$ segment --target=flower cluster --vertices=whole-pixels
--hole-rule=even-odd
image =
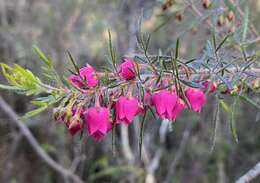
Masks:
[[[159,117],[163,119],[167,119],[171,121],[175,121],[182,111],[189,108],[195,112],[201,112],[203,106],[206,102],[206,91],[215,92],[217,87],[216,84],[206,80],[202,84],[203,88],[193,88],[186,86],[181,86],[184,90],[183,95],[180,95],[174,84],[169,87],[162,87],[170,82],[167,78],[159,84],[152,80],[149,85],[150,87],[145,89],[142,95],[135,91],[137,78],[137,63],[133,60],[128,58],[124,58],[122,64],[118,65],[117,72],[113,75],[111,77],[121,82],[121,90],[116,89],[116,90],[111,89],[109,95],[109,99],[105,102],[104,88],[101,87],[101,78],[105,75],[97,72],[92,66],[88,65],[80,69],[78,74],[72,75],[68,78],[74,88],[80,93],[85,96],[84,99],[69,97],[67,104],[63,105],[61,111],[60,106],[54,113],[55,119],[64,122],[72,136],[85,127],[89,135],[98,140],[103,138],[114,126],[119,124],[130,125],[136,116],[144,114],[145,110],[154,109]],[[156,90],[151,88],[152,85]]]

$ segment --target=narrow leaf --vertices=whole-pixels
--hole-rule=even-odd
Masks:
[[[35,45],[34,44],[33,49],[35,52],[39,57],[46,65],[51,66],[51,62],[50,61],[45,55],[40,48]]]

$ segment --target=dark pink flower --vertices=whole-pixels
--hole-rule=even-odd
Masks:
[[[127,58],[123,59],[124,62],[123,63],[119,65],[119,75],[126,80],[130,80],[135,78],[135,64],[134,60],[130,59],[125,59]]]
[[[127,125],[129,125],[133,120],[138,113],[142,111],[142,109],[139,105],[139,103],[137,99],[135,98],[128,98],[124,96],[120,96],[115,105],[116,115],[116,123],[118,123],[118,124],[122,122]]]
[[[178,98],[175,106],[174,107],[172,113],[173,111],[172,116],[172,120],[174,120],[175,121],[180,112],[186,108],[187,108],[186,104],[185,103],[182,99]]]
[[[80,121],[76,121],[74,122],[75,121],[71,122],[72,123],[68,126],[66,122],[66,125],[71,135],[73,136],[81,129],[81,125]]]
[[[84,87],[82,86],[94,87],[98,85],[99,84],[99,80],[97,79],[96,72],[93,67],[88,64],[87,65],[87,66],[80,69],[80,76],[75,75],[71,75],[69,78],[73,85],[77,87]]]
[[[80,77],[76,75],[71,75],[71,77],[70,75],[68,79],[72,82],[73,85],[80,88],[84,86],[84,84]]]
[[[81,107],[77,109],[72,109],[72,114],[69,114],[69,116],[72,115],[72,117],[67,117],[63,116],[62,119],[69,131],[72,136],[74,136],[82,127],[82,120],[83,114],[85,110],[85,108]]]
[[[206,102],[206,96],[202,90],[194,88],[190,88],[189,86],[189,88],[185,90],[185,94],[190,104],[193,111],[196,112],[201,112],[202,107]]]
[[[202,85],[203,85],[205,90],[207,91],[210,86],[209,92],[213,93],[214,92],[217,90],[217,86],[216,83],[215,83],[207,80],[203,82]]]
[[[163,90],[156,92],[152,97],[152,105],[155,107],[156,111],[156,112],[161,118],[165,119],[169,119],[171,120],[175,118],[173,117],[177,116],[177,114],[174,110],[174,108],[178,99],[178,97],[175,92],[171,92],[167,90]]]
[[[86,123],[89,135],[94,137],[95,139],[99,140],[103,138],[111,129],[112,127],[112,122],[111,124],[109,113],[109,109],[104,107],[91,107],[85,112],[84,113],[85,119],[85,123]]]
[[[98,85],[99,82],[96,75],[96,72],[93,67],[88,64],[87,65],[87,66],[80,69],[80,76],[86,81],[88,86],[90,87],[94,87]]]

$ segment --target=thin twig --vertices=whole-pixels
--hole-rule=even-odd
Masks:
[[[235,183],[246,183],[250,182],[257,177],[260,176],[260,163],[259,161],[256,165],[245,174],[237,180],[236,181]]]

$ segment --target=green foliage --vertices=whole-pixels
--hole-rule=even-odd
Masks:
[[[2,63],[0,64],[1,66],[2,72],[5,77],[10,85],[11,86],[5,85],[0,85],[1,90],[2,89],[13,90],[18,93],[21,94],[27,95],[28,96],[33,95],[37,95],[44,92],[48,92],[47,91],[45,87],[43,87],[43,84],[38,77],[35,76],[31,71],[27,70],[16,64],[15,63],[13,67],[11,67],[6,64]]]
[[[7,79],[9,85],[0,84],[0,89],[7,90],[11,90],[19,94],[30,96],[36,96],[43,93],[48,93],[49,95],[45,97],[40,97],[35,99],[32,103],[39,108],[26,113],[22,118],[24,120],[31,117],[36,115],[46,110],[49,106],[54,104],[59,101],[60,101],[64,93],[62,88],[56,88],[52,86],[44,84],[42,81],[29,70],[22,67],[15,63],[12,67],[4,63],[0,64],[3,76]],[[33,48],[39,57],[43,62],[47,66],[43,67],[44,75],[48,77],[52,81],[56,81],[61,83],[57,74],[53,66],[51,59],[46,57],[42,51],[38,47],[34,46]]]
[[[116,58],[117,60],[116,54],[116,50],[112,43],[112,38],[110,30],[108,30],[109,41],[108,43],[109,47],[110,59],[109,58],[111,65],[112,65],[115,72],[117,71],[116,64]]]
[[[34,45],[33,48],[33,49],[37,55],[38,55],[40,59],[44,64],[45,66],[42,67],[43,73],[43,74],[45,77],[47,79],[52,82],[55,81],[57,85],[62,86],[62,82],[53,65],[52,59],[50,57],[46,57],[46,56],[41,49]]]

